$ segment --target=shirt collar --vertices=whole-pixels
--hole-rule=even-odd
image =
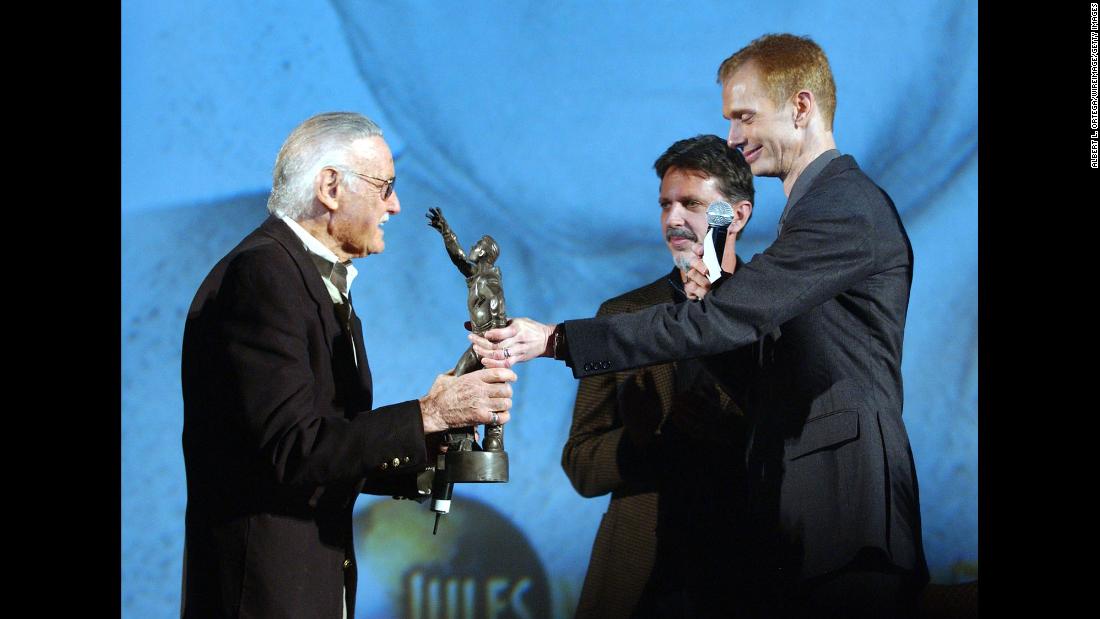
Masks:
[[[678,266],[674,266],[668,277],[668,282],[673,294],[675,302],[678,302],[686,300],[686,295],[683,282],[680,273],[680,269]]]
[[[841,156],[837,149],[829,149],[818,156],[806,167],[796,180],[789,196],[778,224],[780,230],[791,207],[808,191],[814,180],[826,166],[829,162]]]
[[[302,242],[304,247],[311,257],[325,279],[331,281],[331,272],[334,265],[340,261],[332,251],[302,227],[299,223],[285,215],[280,215],[280,217]],[[358,272],[350,260],[343,262],[347,272],[346,279],[348,292]]]

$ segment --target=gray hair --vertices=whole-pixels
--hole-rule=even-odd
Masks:
[[[383,135],[381,129],[369,118],[355,112],[331,112],[316,115],[303,122],[292,131],[280,149],[274,166],[272,189],[267,205],[268,211],[277,216],[286,216],[297,221],[316,215],[314,197],[314,180],[318,172],[325,166],[349,166],[350,145],[357,140]]]

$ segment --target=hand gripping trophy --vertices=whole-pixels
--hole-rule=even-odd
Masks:
[[[503,425],[488,423],[485,427],[485,437],[482,446],[477,446],[474,428],[453,429],[444,434],[443,443],[447,448],[446,452],[438,455],[432,494],[432,510],[436,512],[436,529],[441,515],[449,512],[449,505],[454,482],[508,482],[508,460],[503,443]],[[485,235],[465,253],[439,208],[431,208],[426,215],[430,225],[439,232],[451,260],[465,277],[468,288],[467,303],[472,331],[479,334],[491,329],[506,326],[505,302],[500,269],[493,264],[499,255],[499,247],[491,236]],[[455,377],[481,369],[483,365],[471,346],[462,354],[453,371]]]

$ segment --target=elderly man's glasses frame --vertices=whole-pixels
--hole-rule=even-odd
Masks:
[[[382,184],[379,186],[381,198],[383,201],[388,200],[393,193],[396,180],[396,176],[389,179],[384,179],[362,174],[346,168],[336,168],[348,172],[369,181],[376,181]],[[373,185],[375,183],[369,183]]]

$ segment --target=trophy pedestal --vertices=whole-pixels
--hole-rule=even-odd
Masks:
[[[449,451],[441,457],[445,463],[441,472],[448,483],[495,483],[508,482],[509,474],[508,456],[506,451]]]

